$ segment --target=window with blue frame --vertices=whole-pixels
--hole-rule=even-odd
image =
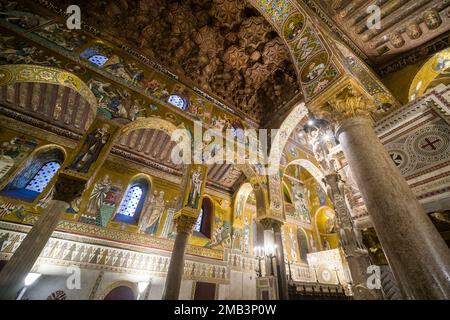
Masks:
[[[47,185],[60,168],[61,164],[55,161],[51,161],[44,164],[34,176],[27,184],[25,188],[27,190],[34,191],[40,193],[44,190]]]
[[[237,135],[237,129],[235,127],[231,127],[230,129],[231,131],[231,135],[234,137],[238,136]]]
[[[124,196],[118,210],[116,214],[115,221],[122,222],[130,224],[136,224],[138,221],[144,206],[145,200],[149,187],[147,181],[139,181],[131,183]]]
[[[102,67],[109,59],[109,53],[106,52],[109,50],[98,45],[99,46],[94,46],[90,47],[83,51],[80,55],[81,58],[85,59],[99,67]]]
[[[140,199],[141,199],[143,192],[141,187],[136,185],[129,189],[118,211],[118,214],[120,214],[132,217],[135,215],[137,207],[138,207]]]
[[[173,94],[175,95],[171,95],[168,99],[168,103],[169,103],[178,108],[182,110],[185,110],[187,105],[185,99],[184,100],[181,96],[177,95]]]
[[[25,162],[23,166],[15,175],[0,193],[1,195],[19,199],[28,202],[33,202],[46,188],[55,176],[60,168],[65,156],[61,150],[57,148],[51,148],[36,154]]]

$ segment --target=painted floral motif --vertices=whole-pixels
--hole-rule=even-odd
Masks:
[[[86,40],[85,36],[73,31],[68,29],[65,25],[55,23],[44,26],[36,31],[34,33],[48,40],[69,51],[73,51],[80,47],[84,44]]]
[[[14,36],[0,36],[0,63],[7,64],[35,64],[45,66],[61,67],[61,61],[52,56],[48,56],[41,50],[35,47],[31,47],[26,44],[22,42],[17,40]]]
[[[0,218],[2,218],[6,216],[11,214],[15,214],[18,219],[23,220],[25,216],[24,215],[25,211],[23,206],[19,206],[13,203],[7,202],[3,203],[0,203]]]
[[[290,1],[286,0],[260,0],[256,1],[260,4],[260,8],[270,17],[273,22],[280,26],[289,15],[294,9]]]

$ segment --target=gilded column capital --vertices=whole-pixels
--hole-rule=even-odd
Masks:
[[[376,110],[376,106],[357,90],[353,85],[350,84],[346,86],[327,102],[320,110],[320,114],[324,116],[335,123],[341,123],[345,120],[360,117],[371,118],[371,114]]]
[[[63,172],[58,175],[57,180],[55,184],[55,189],[52,200],[56,200],[63,201],[67,203],[71,202],[77,198],[81,197],[82,194],[86,186],[87,180],[86,180],[66,174]]]
[[[176,216],[174,220],[175,226],[176,224],[177,233],[186,233],[191,234],[192,232],[197,219],[196,217],[189,215],[181,214],[177,216]]]
[[[364,118],[373,119],[376,111],[377,113],[377,106],[375,97],[369,95],[359,83],[350,77],[345,77],[310,104],[310,109],[315,115],[328,121],[336,125],[339,125],[349,119],[358,118]]]
[[[263,218],[259,220],[259,221],[265,230],[269,230],[272,229],[275,231],[280,230],[282,225],[283,225],[283,222],[279,220],[271,218]]]

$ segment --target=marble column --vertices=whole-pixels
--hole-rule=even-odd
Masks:
[[[0,300],[12,300],[16,299],[17,293],[23,286],[24,279],[32,269],[39,256],[62,218],[71,201],[80,195],[80,190],[84,189],[84,180],[82,182],[59,177],[55,185],[55,192],[53,198],[44,212],[33,226],[0,273]]]
[[[68,204],[62,201],[50,200],[47,210],[37,221],[28,233],[11,258],[0,273],[0,300],[14,300],[18,292],[24,285],[24,279],[31,270],[50,237],[68,206]]]
[[[325,175],[324,179],[327,186],[328,194],[332,201],[335,208],[339,242],[347,261],[352,278],[352,285],[353,297],[358,300],[377,300],[382,299],[382,294],[380,290],[375,289],[371,290],[367,288],[367,279],[368,277],[367,270],[371,263],[367,250],[361,242],[357,234],[359,231],[355,229],[353,223],[350,211],[345,201],[345,194],[343,182],[337,172],[333,172]]]
[[[395,276],[408,299],[450,299],[450,251],[420,204],[412,191],[374,132],[371,121],[368,117],[358,115],[344,118],[337,127],[336,134],[353,175],[361,193],[382,246]],[[348,109],[355,110],[359,108],[357,99],[352,99],[348,105]],[[343,105],[338,105],[341,110]]]
[[[180,291],[181,283],[184,271],[184,265],[185,253],[188,241],[194,225],[196,221],[196,218],[189,216],[181,215],[175,219],[175,221],[177,232],[172,252],[164,289],[163,300],[178,300]]]

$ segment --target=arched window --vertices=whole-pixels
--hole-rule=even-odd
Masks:
[[[143,190],[142,189],[139,185],[136,185],[131,188],[128,191],[119,209],[118,213],[121,214],[132,217],[135,215],[139,202],[140,201],[143,194]]]
[[[299,249],[300,254],[301,262],[306,263],[307,263],[307,255],[309,252],[308,244],[308,240],[305,233],[302,229],[298,229],[297,232],[297,242]]]
[[[202,224],[203,216],[203,206],[200,210],[200,212],[195,224],[194,229],[195,232],[200,232]]]
[[[194,233],[198,236],[203,236],[209,238],[211,237],[211,223],[213,211],[213,206],[212,201],[208,198],[203,198],[203,201],[201,209],[195,225],[194,228]]]
[[[149,189],[149,185],[147,181],[143,179],[141,179],[131,183],[128,188],[123,198],[116,215],[115,221],[133,224],[137,223],[144,205],[147,194]]]
[[[174,94],[175,95],[171,95],[168,99],[168,103],[169,103],[178,108],[182,110],[185,110],[187,105],[186,101],[181,96]]]
[[[25,189],[36,192],[41,193],[59,169],[61,165],[55,161],[49,161],[43,165],[30,181],[26,185]]]
[[[20,199],[27,202],[33,202],[44,190],[57,173],[64,161],[65,156],[61,150],[57,148],[52,148],[37,153],[29,159],[1,192],[2,195]]]

